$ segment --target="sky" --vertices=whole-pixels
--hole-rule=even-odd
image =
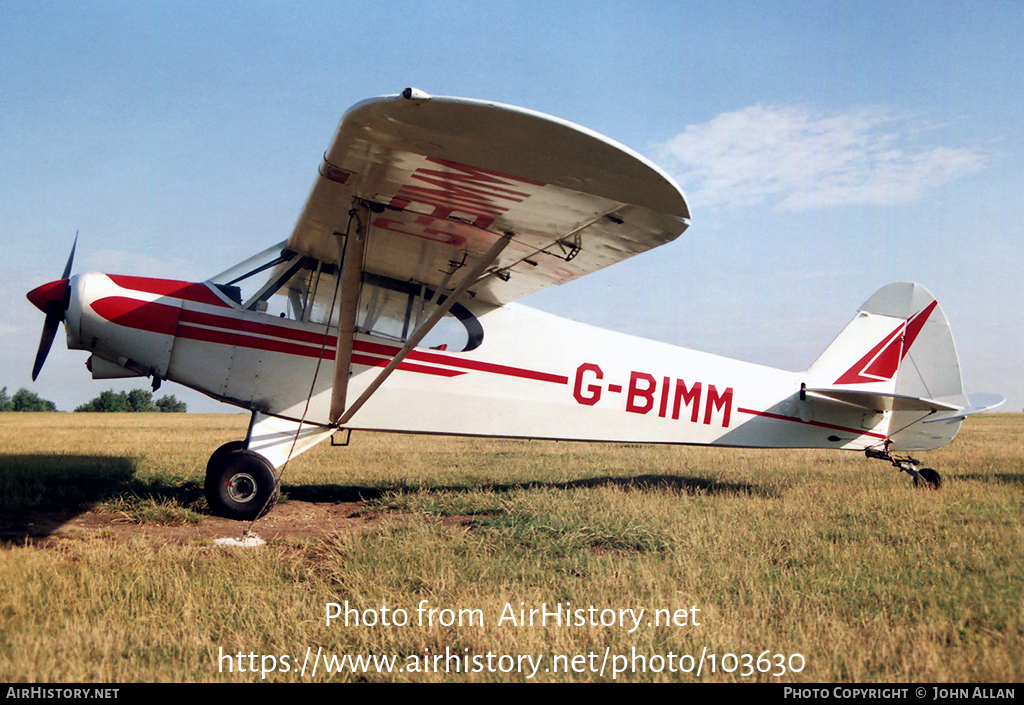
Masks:
[[[29,379],[44,316],[25,299],[26,291],[60,276],[76,232],[80,235],[74,269],[201,281],[290,235],[342,113],[358,101],[413,86],[432,94],[492,100],[555,115],[609,136],[646,156],[673,176],[687,195],[693,215],[689,230],[667,246],[523,300],[524,304],[598,326],[789,370],[805,370],[877,288],[894,281],[917,281],[935,294],[954,332],[966,390],[1002,393],[1009,411],[1024,409],[1024,256],[1021,245],[1024,222],[1024,2],[1004,2],[436,2],[57,2],[9,0],[0,9],[0,387],[26,387],[69,411],[107,389],[134,389],[141,381],[93,381],[84,366],[87,352],[66,350],[61,332],[36,383]],[[187,401],[192,412],[235,410],[170,382],[159,391]]]

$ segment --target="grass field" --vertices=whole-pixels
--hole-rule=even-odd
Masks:
[[[277,539],[258,549],[223,549],[207,541],[163,541],[158,531],[126,537],[101,531],[39,540],[10,537],[0,547],[0,682],[259,681],[314,681],[523,681],[1019,682],[1024,679],[1024,415],[1002,413],[969,420],[954,444],[920,456],[943,473],[945,484],[938,492],[913,488],[908,476],[856,453],[769,451],[442,438],[354,433],[349,448],[318,447],[290,464],[284,477],[285,504],[318,507],[353,501],[375,521],[326,537]],[[217,445],[243,436],[248,417],[170,414],[0,414],[0,515],[118,511],[142,528],[185,522],[209,522],[201,489],[206,458]],[[320,648],[322,655],[395,657],[393,672],[377,673],[381,661],[330,673],[300,664]],[[520,612],[543,606],[585,624],[518,624]],[[359,612],[360,625],[326,622],[327,603],[346,603]]]

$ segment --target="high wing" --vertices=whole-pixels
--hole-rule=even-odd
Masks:
[[[288,248],[329,263],[338,262],[338,234],[346,234],[353,205],[360,202],[369,206],[369,225],[362,271],[450,291],[466,270],[452,278],[455,271],[475,265],[502,236],[511,239],[469,291],[476,299],[500,305],[555,284],[564,283],[672,240],[687,228],[690,212],[684,195],[669,176],[634,151],[586,129],[553,117],[515,107],[466,99],[433,97],[409,88],[402,95],[377,98],[359,103],[345,114],[325,158],[308,200],[288,242]]]

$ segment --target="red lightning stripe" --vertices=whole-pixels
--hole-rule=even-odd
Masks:
[[[230,307],[205,284],[122,275],[105,275],[120,288],[180,299],[223,307]]]

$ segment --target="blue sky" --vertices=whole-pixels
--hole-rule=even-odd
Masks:
[[[30,388],[68,410],[106,389],[137,386],[90,380],[82,352],[67,352],[60,334],[38,382],[28,381],[43,317],[24,298],[25,291],[59,276],[76,230],[81,233],[75,271],[97,270],[201,280],[289,235],[341,114],[362,99],[414,86],[432,93],[512,103],[574,121],[634,148],[672,173],[689,197],[693,224],[680,239],[664,248],[527,299],[524,303],[596,325],[792,370],[807,367],[875,290],[892,281],[915,280],[936,294],[952,326],[967,389],[1005,394],[1009,411],[1024,408],[1024,257],[1021,246],[1024,182],[1024,4],[1017,2],[726,2],[206,3],[22,2],[0,2],[0,302],[0,386]],[[231,410],[170,383],[162,391],[185,399],[193,410]]]

